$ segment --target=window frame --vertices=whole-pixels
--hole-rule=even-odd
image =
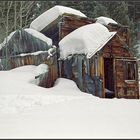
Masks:
[[[125,81],[128,82],[132,82],[137,81],[137,61],[135,60],[125,60]],[[129,67],[129,71],[128,70]],[[130,73],[128,72],[130,71]]]

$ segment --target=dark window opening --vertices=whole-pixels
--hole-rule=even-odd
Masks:
[[[114,88],[114,83],[113,68],[113,59],[111,58],[104,58],[104,72],[105,86],[105,98],[114,98],[115,97]]]
[[[126,76],[125,80],[136,80],[136,62],[132,61],[127,61],[126,64]]]

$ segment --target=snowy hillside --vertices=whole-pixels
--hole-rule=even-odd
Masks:
[[[73,81],[61,78],[57,80],[55,86],[52,88],[46,89],[35,85],[36,81],[34,79],[39,70],[38,66],[29,65],[21,67],[8,71],[0,71],[0,138],[140,138],[140,101],[132,99],[103,99],[81,92],[77,87]]]

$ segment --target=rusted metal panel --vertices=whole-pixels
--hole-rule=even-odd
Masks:
[[[94,69],[95,64],[94,61],[94,57],[92,62],[91,60],[89,64],[89,62],[86,57],[85,55],[75,55],[70,59],[62,60],[61,65],[61,76],[75,81],[80,90],[94,95],[100,97],[102,97],[102,83],[100,79],[100,76],[98,76],[98,72],[97,70],[97,74]],[[88,64],[90,69],[88,71]],[[92,64],[92,69],[91,69],[90,65],[91,66]],[[99,66],[97,62],[97,67]]]

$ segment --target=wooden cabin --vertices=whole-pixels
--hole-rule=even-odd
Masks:
[[[35,65],[37,66],[41,64],[45,64],[48,65],[49,69],[48,72],[42,75],[38,75],[34,78],[38,79],[37,78],[39,79],[39,86],[46,87],[48,88],[53,86],[55,81],[56,80],[58,76],[57,61],[57,56],[52,44],[52,40],[48,38],[42,34],[32,29],[27,29],[23,30],[18,30],[12,33],[9,38],[6,44],[4,41],[2,49],[0,51],[0,58],[1,62],[0,63],[2,70],[9,70],[18,67],[28,65]],[[51,57],[50,55],[51,52]]]
[[[61,76],[67,78],[74,80],[76,82],[78,87],[83,91],[87,92],[99,97],[106,98],[124,98],[139,99],[139,94],[138,73],[138,64],[136,58],[134,58],[132,54],[128,45],[127,46],[128,40],[126,39],[127,40],[121,38],[117,32],[111,39],[106,42],[102,48],[97,51],[93,56],[88,59],[87,58],[85,54],[73,54],[69,55],[69,57],[60,61]],[[67,43],[64,43],[62,48],[69,47],[73,50],[73,46],[67,46]],[[127,34],[126,30],[124,30],[126,34]],[[70,43],[70,39],[68,42]],[[126,38],[128,37],[127,35]],[[61,47],[61,42],[60,45]]]
[[[105,25],[110,32],[114,31],[118,32],[111,38],[106,42],[104,44],[93,56],[88,59],[85,54],[71,54],[68,58],[61,60],[60,58],[58,67],[59,71],[59,77],[62,77],[74,80],[79,88],[83,91],[87,92],[99,97],[106,98],[111,98],[115,97],[120,98],[130,98],[139,99],[138,71],[138,66],[136,58],[131,54],[130,47],[130,40],[129,31],[128,27],[117,24],[111,24]],[[68,35],[77,29],[86,25],[92,24],[96,22],[96,19],[92,19],[65,12],[59,16],[49,24],[47,25],[40,29],[37,28],[39,21],[32,23],[36,26],[31,26],[48,37],[52,39],[55,45],[57,46],[58,50],[57,58],[59,59],[61,55],[60,54],[60,46],[57,44],[62,40]],[[41,17],[37,18],[37,20],[47,20],[50,15],[45,14]],[[71,48],[72,46],[68,46]]]
[[[117,31],[117,34],[115,38],[113,39],[111,44],[112,44],[114,51],[113,50],[115,57],[116,55],[116,60],[114,60],[114,65],[116,65],[115,70],[116,68],[116,78],[114,77],[115,82],[119,84],[116,84],[116,92],[118,92],[118,97],[123,97],[121,96],[128,98],[139,98],[139,83],[138,66],[138,61],[133,55],[130,50],[131,46],[131,39],[129,31],[129,27],[124,25],[118,24],[109,23],[106,27],[110,30],[108,31]],[[107,53],[107,49],[105,49],[104,56],[108,58]],[[119,44],[123,44],[122,45],[125,49],[126,47],[125,51],[118,46],[122,46]],[[118,78],[122,76],[120,75],[124,75],[124,79],[126,80],[122,81],[124,80],[120,78]],[[122,95],[122,90],[125,93],[123,94]],[[118,39],[119,41],[120,43],[118,43]],[[133,95],[132,93],[133,90]],[[134,97],[131,97],[132,96]]]

